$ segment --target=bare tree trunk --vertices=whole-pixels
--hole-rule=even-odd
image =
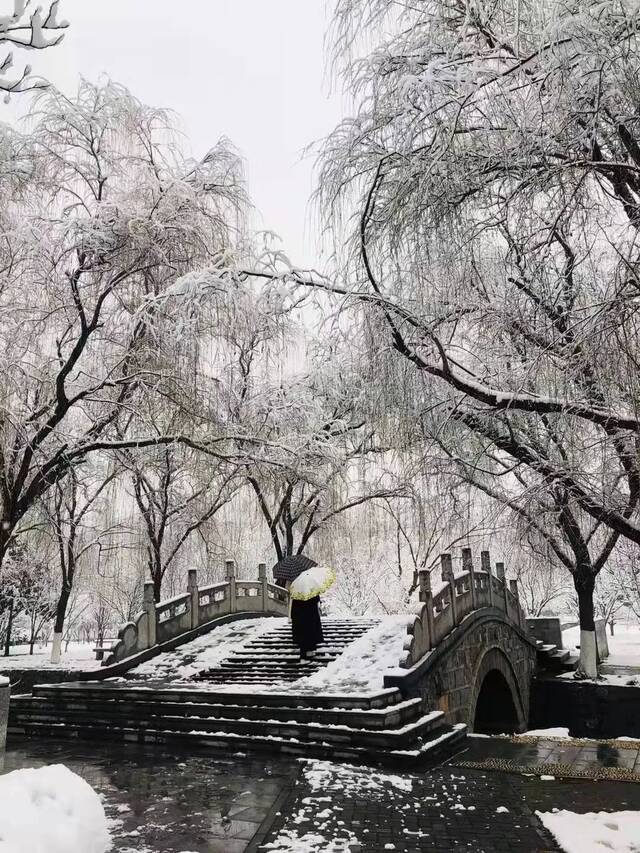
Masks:
[[[10,654],[11,636],[13,624],[14,602],[14,598],[12,595],[9,601],[9,609],[7,627],[6,632],[4,654],[7,658]]]
[[[161,601],[161,592],[163,577],[162,565],[159,555],[156,555],[151,567],[151,575],[154,587],[154,599],[157,604]]]

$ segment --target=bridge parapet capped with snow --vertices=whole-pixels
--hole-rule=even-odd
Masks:
[[[399,665],[408,670],[433,649],[471,613],[486,608],[501,610],[506,619],[526,631],[526,619],[519,602],[517,580],[506,581],[504,563],[498,562],[493,573],[489,551],[481,552],[481,570],[475,570],[471,549],[465,547],[462,551],[462,573],[454,574],[452,556],[447,553],[441,555],[441,575],[444,585],[435,594],[432,590],[431,572],[427,570],[421,571],[419,575],[421,609],[415,620],[408,626],[408,636],[405,645],[406,654]]]
[[[117,642],[104,662],[105,665],[111,665],[165,642],[174,639],[218,618],[240,613],[285,616],[288,611],[288,591],[268,581],[266,564],[259,564],[257,580],[237,579],[235,562],[230,560],[225,563],[226,578],[224,582],[198,587],[197,570],[189,570],[187,591],[172,598],[156,603],[154,599],[152,583],[145,583],[143,609],[133,620],[120,628]]]

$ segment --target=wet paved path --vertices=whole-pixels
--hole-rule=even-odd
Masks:
[[[310,850],[326,853],[351,850],[360,853],[383,853],[388,849],[400,853],[449,853],[454,850],[480,853],[549,853],[560,849],[534,813],[559,808],[578,812],[628,810],[640,810],[640,786],[626,783],[577,780],[544,780],[537,776],[529,777],[444,766],[421,774],[379,774],[369,769],[335,765],[321,762],[307,762],[291,794],[274,823],[267,843],[257,846],[258,853],[299,853]]]
[[[243,853],[282,794],[292,784],[300,766],[298,762],[268,757],[207,753],[198,755],[131,744],[77,741],[55,741],[43,739],[10,743],[4,759],[0,755],[0,773],[20,768],[62,763],[89,782],[101,794],[114,840],[113,853]]]
[[[469,748],[452,762],[461,767],[527,773],[548,774],[571,778],[607,779],[640,783],[640,741],[617,741],[523,737],[494,737],[490,738],[470,737],[467,742]]]
[[[361,853],[383,853],[386,849],[406,853],[465,851],[476,853],[546,853],[559,850],[534,813],[567,808],[575,812],[640,810],[640,784],[580,779],[541,779],[538,760],[547,759],[546,747],[501,740],[471,739],[471,751],[456,757],[453,763],[416,774],[324,762],[216,753],[185,754],[176,750],[145,747],[131,744],[74,741],[28,740],[11,743],[0,772],[40,764],[63,763],[87,780],[102,795],[114,839],[113,853],[308,853],[337,853],[351,849],[340,841],[361,845],[350,848]],[[529,754],[528,775],[492,772],[459,766],[465,759],[505,761],[506,750],[514,746],[519,763]],[[557,740],[549,748],[560,749]],[[629,754],[639,745],[630,744]]]

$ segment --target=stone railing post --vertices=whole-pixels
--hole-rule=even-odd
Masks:
[[[0,757],[4,753],[6,742],[9,709],[10,693],[10,682],[8,678],[0,676]]]
[[[490,552],[487,550],[481,552],[481,567],[482,571],[487,573],[488,579],[489,603],[490,608],[494,606],[494,600],[492,576],[492,570]]]
[[[469,580],[471,596],[471,610],[475,610],[477,606],[476,601],[476,588],[472,552],[470,548],[462,548],[462,565],[463,571],[469,573]]]
[[[268,589],[267,566],[264,562],[258,565],[258,577],[261,584],[262,602],[262,611],[266,613],[268,610],[269,599],[268,598]]]
[[[503,562],[496,562],[496,574],[498,579],[502,584],[503,588],[502,605],[506,615],[508,615],[508,587],[505,575],[505,567]]]
[[[190,594],[191,620],[191,628],[193,629],[198,627],[199,623],[199,594],[197,576],[197,569],[190,569],[188,572],[188,580],[187,589]]]
[[[233,613],[237,612],[236,587],[236,568],[234,560],[227,560],[225,563],[225,574],[229,587],[228,591],[229,597],[229,612]]]
[[[515,579],[511,579],[509,582],[510,589],[516,601],[517,621],[520,627],[523,628],[524,626],[524,616],[519,600],[519,596],[518,581]]]
[[[433,598],[431,586],[431,576],[429,570],[421,570],[419,573],[419,600],[425,605],[426,619],[426,626],[428,633],[428,649],[434,647],[434,626],[433,603]]]
[[[456,593],[453,568],[451,555],[447,553],[441,555],[441,560],[442,580],[448,583],[450,592],[450,605],[452,609],[452,618],[454,627],[458,624],[457,613]]]
[[[154,585],[151,581],[144,584],[143,605],[143,609],[147,615],[147,643],[146,647],[149,648],[156,645],[157,641],[157,622],[156,605],[154,597]]]

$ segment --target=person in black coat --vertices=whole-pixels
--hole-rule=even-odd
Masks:
[[[293,641],[299,648],[301,661],[312,659],[315,655],[318,645],[324,641],[320,611],[320,596],[304,601],[292,599],[290,603],[290,617]],[[276,579],[276,584],[289,590],[290,582]]]
[[[324,641],[319,605],[320,605],[320,597],[316,596],[306,601],[292,599],[291,604],[291,624],[293,640],[300,650],[301,661],[314,658],[318,645]]]

